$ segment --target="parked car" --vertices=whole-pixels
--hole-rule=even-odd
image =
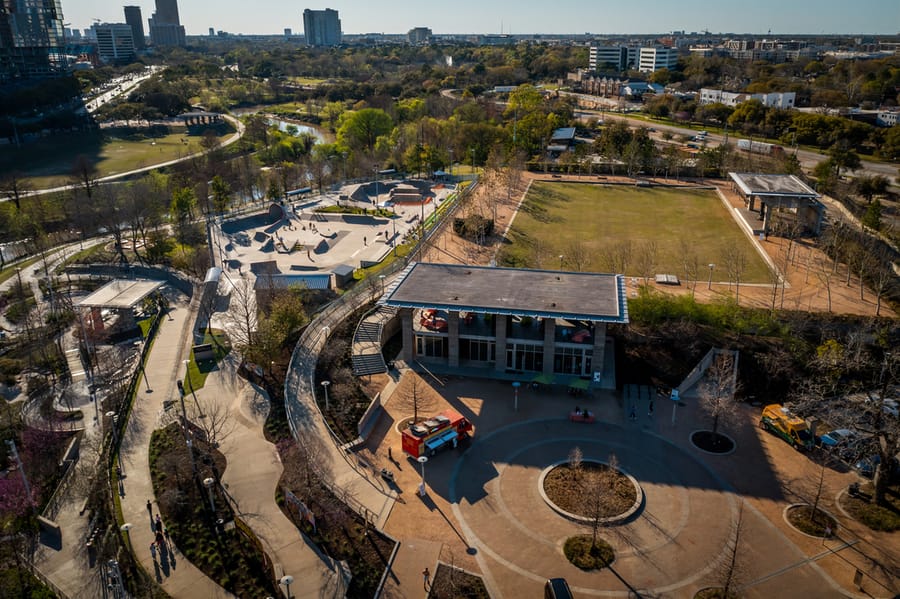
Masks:
[[[565,578],[554,578],[546,581],[544,595],[545,599],[573,599],[570,589]]]
[[[829,451],[833,451],[839,448],[847,445],[859,437],[858,433],[849,429],[835,429],[818,437],[818,442],[821,447]]]
[[[851,465],[860,460],[865,456],[873,454],[876,450],[876,441],[874,437],[869,436],[855,439],[842,446],[837,448],[838,456],[849,465]]]

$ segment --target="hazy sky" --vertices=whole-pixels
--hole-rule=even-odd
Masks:
[[[178,0],[180,17],[188,35],[207,34],[209,27],[229,32],[254,34],[281,33],[285,27],[302,34],[302,12],[305,8],[316,9],[332,8],[339,11],[344,33],[403,33],[416,26],[430,27],[434,33],[589,33],[664,33],[676,30],[765,34],[810,33],[864,33],[897,34],[900,30],[900,2],[895,0],[759,0],[647,0],[640,2],[585,0],[563,0],[518,2],[491,0],[460,0],[439,2],[432,0],[326,0],[319,5],[289,0]],[[88,28],[95,18],[107,22],[124,22],[123,5],[141,6],[145,29],[155,6],[154,0],[61,0],[65,22],[76,28]]]

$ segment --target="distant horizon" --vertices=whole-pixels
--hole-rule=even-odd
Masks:
[[[900,36],[900,4],[894,0],[858,0],[848,15],[845,3],[834,0],[757,0],[752,5],[736,0],[719,0],[713,12],[705,0],[681,0],[677,3],[651,0],[635,11],[626,6],[605,7],[576,0],[557,0],[552,11],[538,5],[509,9],[507,4],[494,0],[456,0],[451,14],[441,5],[409,0],[398,0],[375,4],[361,0],[322,0],[318,3],[299,3],[294,0],[256,0],[248,12],[246,0],[218,0],[211,11],[208,3],[200,0],[177,0],[180,20],[188,36],[207,36],[209,28],[237,35],[282,35],[286,27],[295,35],[303,35],[302,10],[331,8],[339,12],[343,35],[379,34],[400,36],[415,27],[428,27],[437,35],[526,35],[665,36],[680,31],[722,35],[779,37],[796,36]],[[124,23],[123,6],[128,5],[140,6],[145,35],[149,35],[148,20],[156,9],[154,0],[125,0],[115,4],[105,0],[61,0],[63,17],[67,27],[84,30],[95,22]],[[572,30],[576,22],[582,31]],[[734,31],[737,23],[744,32]]]

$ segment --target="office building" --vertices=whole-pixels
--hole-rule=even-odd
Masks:
[[[145,49],[145,37],[141,10],[139,6],[125,6],[124,9],[125,22],[132,28],[132,36],[135,50],[138,51]]]
[[[0,0],[0,81],[57,76],[66,73],[64,22],[60,0]]]
[[[794,108],[796,99],[796,92],[783,92],[755,93],[751,94],[735,92],[730,92],[719,89],[712,89],[704,88],[700,90],[700,103],[704,104],[719,103],[733,107],[750,100],[759,100],[764,106],[785,109]]]
[[[408,42],[411,44],[422,44],[429,43],[432,38],[432,29],[425,27],[416,27],[409,30],[407,36]]]
[[[304,10],[303,15],[304,32],[307,45],[312,46],[335,46],[341,44],[341,26],[338,11],[327,8],[323,10],[314,10],[308,9]]]
[[[101,24],[95,24],[93,28],[98,47],[98,55],[103,62],[109,64],[127,64],[133,61],[136,55],[132,27],[124,23],[105,23]]]
[[[628,48],[624,46],[617,45],[613,46],[590,46],[589,57],[589,66],[591,70],[611,71],[622,71],[628,68]]]
[[[149,20],[150,36],[152,45],[160,47],[169,46],[185,46],[185,33],[184,28],[180,23],[176,0],[156,0],[156,10]]]
[[[638,68],[639,72],[653,72],[664,68],[668,69],[672,69],[677,66],[678,53],[676,48],[662,47],[644,47],[640,49]]]

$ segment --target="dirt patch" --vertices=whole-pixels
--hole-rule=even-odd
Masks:
[[[568,464],[562,464],[550,470],[544,479],[543,486],[544,492],[551,501],[565,511],[587,518],[601,517],[608,518],[620,515],[631,509],[637,498],[637,492],[631,480],[619,470],[610,468],[607,464],[586,461],[578,468],[573,468]],[[603,495],[599,504],[597,500],[598,493]]]
[[[451,566],[439,564],[428,594],[430,599],[457,599],[461,598],[474,599],[489,599],[490,596],[481,577]]]
[[[691,435],[691,441],[694,445],[702,450],[710,453],[723,454],[731,452],[736,445],[732,439],[724,435],[710,431],[697,431]]]

